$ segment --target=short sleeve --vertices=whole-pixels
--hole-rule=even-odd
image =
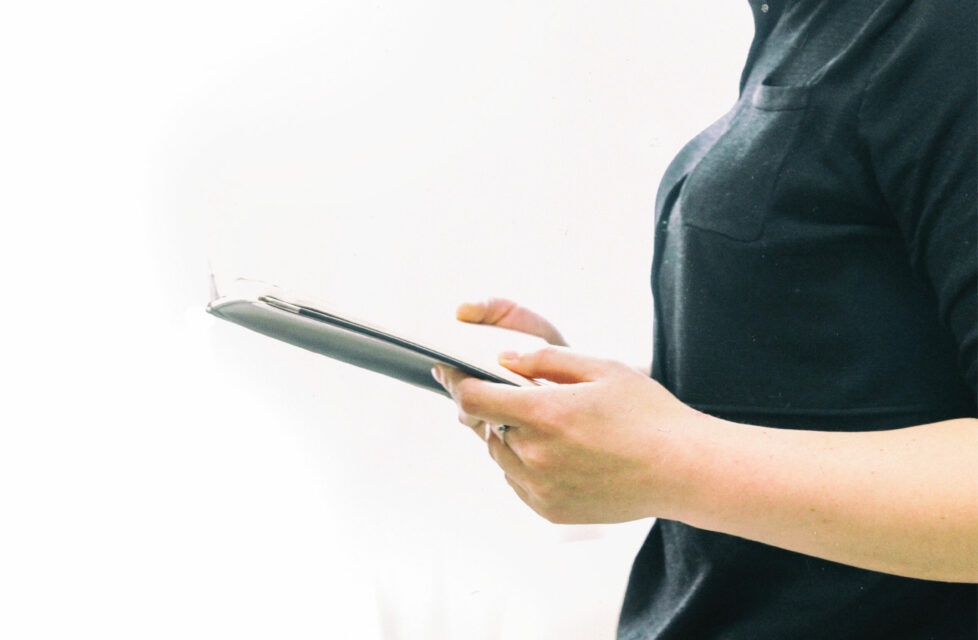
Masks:
[[[948,0],[911,3],[879,43],[877,65],[865,89],[860,110],[860,128],[881,194],[905,239],[913,269],[932,287],[937,299],[941,322],[951,331],[957,344],[959,365],[971,390],[978,388],[978,305],[978,138],[975,119],[978,112],[978,18],[973,3]]]

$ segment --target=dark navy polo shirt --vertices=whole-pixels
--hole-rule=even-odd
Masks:
[[[952,0],[751,0],[756,29],[734,108],[685,147],[666,172],[658,193],[652,282],[655,310],[653,376],[686,403],[727,420],[783,428],[853,431],[896,428],[976,415],[978,225],[976,221],[978,33],[975,2]],[[696,639],[823,638],[827,639],[978,638],[978,591],[975,586],[915,580],[862,570],[671,521],[658,520],[636,559],[620,619],[619,639]]]

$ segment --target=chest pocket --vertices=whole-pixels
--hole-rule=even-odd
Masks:
[[[760,239],[770,212],[772,195],[777,184],[779,175],[796,137],[800,134],[809,100],[810,86],[777,86],[759,85],[748,99],[739,104],[729,126],[689,174],[681,196],[684,223],[690,226],[717,233],[735,240],[747,242]]]

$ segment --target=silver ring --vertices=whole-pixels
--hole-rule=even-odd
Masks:
[[[501,441],[504,445],[506,444],[505,435],[511,428],[510,426],[505,424],[500,424],[502,425],[498,425],[496,429]]]

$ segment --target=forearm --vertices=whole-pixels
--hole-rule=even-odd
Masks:
[[[826,432],[764,428],[723,421],[700,415],[692,419],[681,454],[675,458],[690,481],[676,518],[698,527],[727,533],[853,566],[917,578],[966,582],[978,581],[978,419],[961,419],[898,430],[874,432]]]

